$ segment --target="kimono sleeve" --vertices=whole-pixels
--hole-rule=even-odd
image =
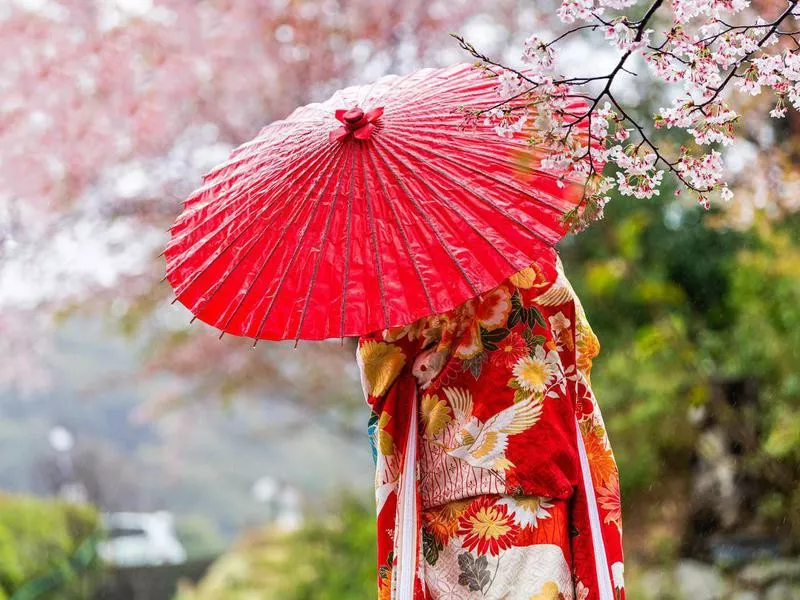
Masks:
[[[575,308],[575,335],[577,379],[576,417],[586,450],[591,480],[600,526],[600,534],[613,585],[619,598],[624,598],[624,557],[622,543],[622,518],[619,473],[603,419],[590,379],[593,361],[600,353],[600,344],[590,325],[581,302],[569,285]]]
[[[557,259],[557,271],[567,289],[573,303],[575,311],[575,329],[576,363],[578,371],[586,386],[590,388],[590,377],[593,361],[598,355],[600,351],[600,343],[590,325],[581,302],[568,280],[564,271],[560,256]]]
[[[590,378],[593,361],[598,355],[600,351],[600,344],[598,339],[591,327],[579,299],[575,295],[576,325],[576,358],[577,366],[583,375],[588,385],[590,385]]]
[[[420,348],[420,341],[417,327],[407,327],[374,332],[360,337],[358,341],[357,358],[360,373],[362,388],[367,402],[374,407],[377,402],[386,395],[403,371],[410,371]]]

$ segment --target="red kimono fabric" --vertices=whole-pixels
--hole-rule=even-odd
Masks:
[[[359,341],[358,359],[365,395],[371,408],[370,433],[375,458],[378,542],[378,587],[380,600],[498,599],[517,600],[622,600],[624,596],[620,498],[618,472],[599,409],[590,385],[590,369],[600,346],[566,277],[555,249],[494,289],[447,313],[428,317],[408,326],[363,336]]]

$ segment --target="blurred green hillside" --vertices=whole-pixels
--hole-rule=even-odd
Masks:
[[[98,515],[92,508],[53,501],[0,493],[0,600],[11,598],[22,600],[82,600],[89,598],[99,565],[96,557],[95,536],[98,526]]]
[[[602,223],[570,241],[563,251],[571,279],[575,284],[603,347],[592,377],[620,467],[624,507],[632,522],[660,523],[670,510],[679,524],[689,508],[689,477],[698,457],[698,437],[710,418],[730,441],[730,454],[735,457],[737,483],[748,488],[741,509],[752,512],[736,523],[753,535],[778,536],[791,546],[800,542],[800,243],[800,220],[795,216],[776,224],[760,218],[744,232],[713,224],[716,216],[695,208],[675,213],[675,206],[658,211],[644,203],[619,200],[615,211]],[[736,385],[753,389],[753,399],[718,398]],[[638,541],[629,536],[629,543],[638,546]]]
[[[361,500],[348,497],[341,502],[334,514],[310,519],[298,532],[286,533],[270,527],[250,533],[220,559],[201,583],[195,589],[186,584],[174,600],[216,600],[222,598],[229,600],[368,600],[375,597],[373,558],[375,554],[374,513]]]

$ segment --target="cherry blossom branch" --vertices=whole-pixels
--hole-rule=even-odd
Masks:
[[[534,34],[525,43],[521,57],[526,69],[514,69],[481,53],[460,36],[455,36],[462,48],[474,56],[487,75],[497,79],[498,103],[472,115],[494,124],[498,135],[514,135],[526,129],[526,122],[536,114],[538,121],[552,124],[547,131],[534,130],[531,142],[555,149],[541,164],[567,179],[575,173],[586,180],[583,200],[567,217],[577,230],[601,216],[610,190],[644,199],[659,194],[664,172],[672,173],[679,185],[678,193],[684,189],[694,194],[702,205],[709,207],[712,192],[727,200],[732,194],[723,178],[722,154],[716,148],[731,144],[740,118],[723,99],[731,90],[756,95],[763,85],[775,93],[778,101],[770,116],[784,117],[787,101],[800,109],[800,31],[784,25],[796,17],[798,0],[787,1],[781,13],[769,22],[751,12],[748,0],[656,0],[649,2],[641,18],[633,19],[624,14],[606,15],[610,11],[623,11],[640,0],[563,0],[557,14],[566,25],[584,21],[547,42]],[[622,74],[639,75],[629,64],[634,56],[643,56],[656,78],[669,86],[682,88],[672,106],[660,109],[653,122],[656,130],[678,128],[688,138],[674,159],[662,152],[656,136],[626,108],[614,92]],[[558,55],[555,44],[575,35],[596,35],[598,31],[621,53],[612,70],[602,75],[561,76],[555,71]],[[655,32],[656,14],[669,18],[671,26]],[[581,115],[566,108],[578,98],[584,102]],[[613,165],[615,177],[597,171],[599,164]],[[649,42],[654,33],[664,38],[657,45]],[[582,91],[600,82],[599,89]],[[781,40],[795,45],[789,50]],[[629,141],[633,131],[637,142]],[[768,50],[777,44],[778,52]]]
[[[703,108],[715,100],[735,75],[740,65],[750,59],[755,53],[761,49],[777,30],[780,24],[787,18],[793,14],[793,11],[799,0],[791,0],[786,9],[769,27],[767,33],[759,40],[755,49],[748,53],[742,61],[731,69],[728,75],[718,87],[714,88],[714,95],[697,108]],[[743,26],[742,28],[746,30],[756,29],[764,25],[756,25],[754,26]]]

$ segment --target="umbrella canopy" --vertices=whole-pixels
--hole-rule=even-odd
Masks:
[[[184,210],[172,228],[166,252],[167,276],[179,300],[199,319],[229,333],[260,339],[319,339],[359,335],[387,327],[407,324],[427,315],[446,311],[489,289],[532,262],[567,233],[562,217],[581,200],[581,185],[566,185],[537,166],[547,150],[530,147],[528,130],[503,138],[481,119],[465,120],[468,112],[497,106],[496,81],[467,64],[444,69],[426,69],[407,76],[387,76],[373,84],[340,90],[324,103],[310,104],[265,127],[255,139],[237,148],[228,160],[205,175],[203,185],[185,201]]]

